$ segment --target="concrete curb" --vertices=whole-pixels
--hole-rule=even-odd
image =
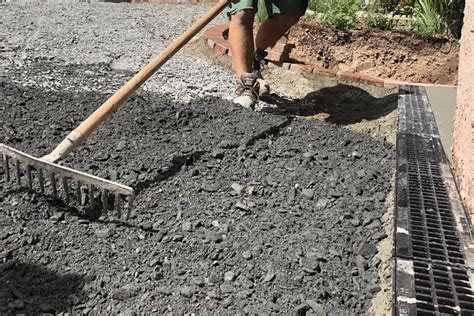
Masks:
[[[294,46],[287,43],[287,38],[283,38],[273,47],[269,50],[266,60],[268,67],[275,68],[280,68],[298,73],[310,73],[321,76],[330,77],[336,77],[347,81],[360,82],[368,85],[389,88],[397,88],[401,85],[414,85],[428,87],[446,87],[457,88],[457,85],[434,84],[410,82],[390,79],[385,79],[354,72],[342,71],[338,71],[334,69],[329,69],[318,66],[309,65],[291,62],[289,54]],[[231,56],[231,52],[225,34],[228,29],[228,23],[210,27],[203,33],[202,38],[207,45],[217,53]]]

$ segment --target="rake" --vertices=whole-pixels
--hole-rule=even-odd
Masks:
[[[230,0],[221,0],[192,26],[152,60],[123,86],[118,90],[77,127],[49,154],[40,158],[36,158],[4,144],[0,144],[0,152],[3,162],[3,173],[8,184],[15,178],[18,186],[23,186],[22,175],[26,176],[26,184],[29,190],[33,190],[37,181],[39,185],[40,192],[46,196],[49,190],[55,198],[63,197],[68,204],[73,198],[82,205],[90,204],[92,208],[101,208],[106,211],[111,208],[115,208],[117,218],[127,220],[130,216],[135,196],[135,190],[128,186],[56,164],[55,162],[65,158],[77,147],[94,131],[147,80],[188,42],[195,36],[226,7],[230,4]],[[124,201],[126,205],[122,213]]]

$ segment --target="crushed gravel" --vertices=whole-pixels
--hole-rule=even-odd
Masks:
[[[0,314],[26,313],[135,314],[166,313],[181,314],[194,312],[219,314],[224,312],[322,314],[367,313],[372,297],[381,290],[378,272],[377,243],[387,237],[382,222],[394,167],[394,148],[385,140],[354,132],[334,124],[281,115],[251,112],[234,106],[228,99],[233,85],[232,75],[181,52],[163,68],[74,153],[63,164],[133,186],[138,192],[134,217],[127,223],[115,222],[111,213],[99,214],[81,207],[70,207],[56,200],[34,194],[7,184],[0,170]],[[1,142],[35,155],[46,153],[89,113],[171,40],[205,11],[205,6],[102,4],[37,5],[1,4],[2,26],[0,30],[1,64],[4,70],[0,80]]]

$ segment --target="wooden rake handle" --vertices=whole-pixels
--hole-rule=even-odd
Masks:
[[[64,158],[78,146],[94,131],[121,105],[149,78],[212,20],[230,4],[230,0],[222,0],[202,17],[184,33],[173,42],[163,51],[153,59],[141,70],[123,86],[118,90],[65,138],[51,153],[40,158],[49,162],[54,162]]]

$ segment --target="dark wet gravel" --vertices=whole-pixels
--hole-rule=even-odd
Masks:
[[[112,212],[100,215],[81,207],[71,208],[60,202],[7,185],[3,176],[0,181],[0,314],[73,312],[89,314],[211,313],[235,312],[298,314],[309,312],[334,315],[367,313],[372,296],[379,291],[377,243],[386,237],[381,218],[386,210],[385,202],[394,168],[394,148],[383,140],[352,132],[338,125],[264,113],[256,113],[237,108],[214,92],[208,94],[203,90],[179,101],[179,95],[141,89],[77,151],[64,162],[69,166],[133,186],[138,192],[134,217],[127,223],[115,223]],[[106,62],[86,65],[36,56],[26,58],[22,64],[3,61],[5,71],[0,82],[1,99],[0,141],[35,155],[46,153],[132,73],[118,70]]]

